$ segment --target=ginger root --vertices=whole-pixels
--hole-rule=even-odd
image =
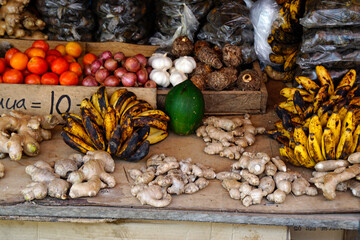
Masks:
[[[0,178],[3,178],[5,174],[5,169],[4,165],[0,162]]]

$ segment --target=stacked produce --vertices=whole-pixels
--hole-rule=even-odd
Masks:
[[[55,47],[55,49],[49,49],[49,44],[43,40],[38,40],[33,42],[32,46],[23,52],[20,51],[16,48],[12,48],[7,51],[4,58],[0,58],[0,83],[16,83],[55,85],[78,85],[82,72],[82,66],[77,62],[77,58],[82,54],[82,48],[80,44],[76,42],[69,42],[65,45],[60,44]]]
[[[135,94],[125,89],[116,90],[108,100],[106,89],[103,85],[91,96],[90,101],[87,97],[82,101],[80,109],[81,116],[70,113],[62,114],[66,123],[61,134],[66,144],[77,151],[84,153],[90,151],[101,150],[106,151],[112,155],[124,160],[131,161],[138,161],[145,157],[149,151],[149,145],[161,141],[167,137],[167,123],[170,119],[165,113],[160,110],[156,110],[147,102],[142,100],[138,100]]]
[[[152,67],[148,67],[148,60],[144,55],[139,53],[134,56],[128,57],[127,58],[123,52],[118,52],[113,55],[110,51],[105,51],[97,57],[93,54],[89,53],[84,56],[84,60],[88,56],[88,61],[84,62],[84,72],[86,76],[82,82],[82,85],[87,86],[96,86],[100,85],[109,86],[119,86],[121,85],[127,87],[141,86],[148,87],[156,87],[156,83],[149,81],[149,75],[152,71]]]
[[[255,204],[260,204],[263,198],[266,197],[268,201],[278,204],[285,203],[286,195],[292,193],[296,196],[300,196],[305,194],[310,196],[314,196],[318,193],[315,187],[311,187],[310,184],[300,173],[289,170],[281,159],[277,157],[270,158],[266,153],[260,152],[256,153],[244,152],[240,159],[231,166],[232,167],[231,171],[217,173],[216,178],[222,181],[222,186],[228,191],[231,198],[241,201],[244,206],[248,207]]]
[[[199,127],[196,131],[196,135],[203,138],[203,139],[208,145],[204,148],[204,152],[211,155],[218,154],[222,157],[226,157],[230,159],[240,159],[241,155],[245,150],[245,148],[254,144],[255,142],[255,135],[259,134],[263,134],[265,132],[265,128],[261,127],[254,127],[250,119],[250,115],[246,114],[243,119],[239,118],[235,118],[231,119],[215,117],[213,116],[209,117],[203,121],[203,126]]]
[[[36,6],[46,24],[46,28],[49,39],[53,40],[72,41],[93,41],[93,31],[95,28],[95,22],[93,14],[90,8],[90,2],[92,1],[82,0],[36,0]]]
[[[299,19],[303,14],[306,1],[302,0],[277,0],[276,2],[281,6],[278,18],[273,23],[270,35],[268,37],[268,42],[271,46],[272,52],[269,56],[270,61],[273,62],[280,71],[275,70],[272,66],[268,65],[265,67],[265,71],[271,79],[285,81],[292,81],[295,74],[296,60],[301,39],[302,33],[302,28],[299,22]]]
[[[77,154],[73,154],[66,158],[56,159],[53,165],[53,167],[47,162],[40,160],[31,165],[29,165],[25,168],[25,172],[31,177],[32,182],[29,184],[21,191],[26,201],[31,201],[35,199],[43,199],[48,196],[60,199],[67,199],[69,195],[71,198],[88,197],[96,196],[101,188],[113,188],[116,184],[115,178],[108,173],[113,173],[115,169],[115,163],[109,153],[102,151],[90,151],[84,156]]]
[[[306,12],[300,22],[304,29],[303,41],[300,49],[301,54],[297,60],[297,62],[302,70],[304,75],[308,76],[312,79],[316,79],[315,68],[318,65],[322,65],[330,70],[330,74],[337,82],[349,69],[353,68],[359,71],[360,54],[359,49],[360,33],[359,29],[360,19],[360,12],[358,8],[358,3],[351,1],[345,1],[311,0],[306,2]]]
[[[134,184],[131,189],[131,194],[139,200],[142,205],[147,204],[156,207],[164,207],[170,204],[172,200],[171,194],[181,195],[182,194],[192,194],[208,186],[209,182],[208,180],[215,179],[216,175],[213,169],[199,163],[193,163],[191,158],[179,161],[174,157],[163,154],[156,154],[147,159],[146,166],[140,169],[130,169],[128,172],[131,178],[134,180]]]
[[[351,153],[360,151],[359,143],[360,125],[359,127],[360,114],[359,110],[360,102],[360,94],[359,87],[354,85],[356,77],[356,70],[350,70],[342,79],[336,87],[326,69],[322,66],[317,66],[316,71],[320,86],[308,78],[303,76],[299,76],[294,79],[304,88],[285,88],[281,90],[280,94],[288,99],[275,106],[275,111],[281,120],[274,124],[275,128],[274,130],[267,131],[267,134],[278,141],[283,144],[280,148],[280,153],[282,157],[294,165],[299,166],[304,166],[308,168],[313,168],[317,162],[327,160],[342,159],[346,159]]]
[[[47,140],[50,140],[52,135],[50,130],[54,128],[60,121],[53,115],[34,115],[36,116],[28,115],[14,110],[7,114],[2,114],[0,118],[0,158],[5,158],[7,153],[11,160],[17,161],[21,159],[23,153],[28,156],[37,156],[40,152],[40,142]]]
[[[322,190],[324,197],[328,200],[334,200],[336,196],[336,191],[346,191],[349,187],[354,197],[360,197],[360,152],[356,152],[351,154],[346,160],[330,160],[317,163],[314,167],[316,171],[312,172],[313,178],[310,179],[310,182],[314,183],[316,187]]]
[[[28,8],[28,4],[30,3],[30,0],[10,0],[6,1],[0,1],[0,21],[1,25],[0,29],[0,36],[4,36],[12,38],[17,38],[40,39],[46,39],[49,37],[40,31],[45,28],[45,22],[32,13]]]
[[[114,41],[134,43],[142,44],[146,43],[153,25],[151,16],[149,16],[151,7],[150,5],[151,1],[142,1],[130,0],[120,1],[98,0],[94,0],[94,11],[98,18],[99,24],[97,40],[100,41]]]

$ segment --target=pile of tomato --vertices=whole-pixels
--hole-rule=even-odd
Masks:
[[[82,48],[80,44],[76,42],[69,42],[64,45],[61,44],[56,46],[55,49],[49,49],[49,44],[43,40],[38,40],[33,42],[32,46],[23,52],[20,51],[16,48],[12,48],[7,51],[4,58],[0,58],[0,83],[17,83],[53,85],[79,85],[79,79],[82,75],[83,70],[81,65],[77,62],[77,58],[82,54]]]

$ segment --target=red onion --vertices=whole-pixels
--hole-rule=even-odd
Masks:
[[[124,67],[120,67],[118,68],[114,71],[114,75],[119,78],[121,78],[124,74],[128,72]]]
[[[100,84],[104,82],[104,81],[110,74],[108,70],[104,68],[99,69],[97,72],[96,70],[95,77],[96,81],[100,83]]]
[[[113,58],[120,63],[120,62],[126,58],[124,53],[122,52],[118,52],[114,54]]]
[[[111,71],[111,72],[116,70],[118,68],[118,64],[117,61],[112,58],[110,58],[106,60],[104,64],[104,67],[110,71]]]
[[[134,57],[130,57],[128,58],[127,58],[123,66],[130,72],[137,72],[141,67],[141,65],[138,59]]]
[[[100,54],[99,59],[103,59],[101,60],[105,61],[110,58],[112,57],[112,53],[109,51],[104,51],[104,52]]]
[[[152,80],[148,80],[144,85],[145,88],[156,88],[157,86],[156,82]]]
[[[148,80],[148,74],[145,68],[141,68],[140,70],[136,72],[137,78],[137,82],[138,82],[140,86],[145,84]]]
[[[82,85],[85,86],[98,86],[98,83],[93,76],[89,75],[90,76],[85,77],[82,82]]]
[[[102,62],[98,59],[96,60],[94,60],[91,65],[91,73],[94,74],[99,70],[102,65]]]
[[[139,53],[140,54],[137,54],[133,57],[137,58],[143,68],[144,67],[147,65],[147,59],[143,54]]]
[[[103,84],[105,85],[103,86],[108,86],[113,87],[118,86],[120,85],[120,81],[116,76],[112,75],[110,76],[108,76],[105,80]]]
[[[147,66],[146,69],[149,76],[150,74],[153,69],[151,66]]]
[[[123,85],[123,86],[127,87],[131,87],[135,86],[136,80],[137,82],[137,77],[135,73],[129,72],[127,73],[126,73],[121,77],[121,81]]]
[[[91,70],[91,65],[90,64],[86,64],[85,66],[84,64],[84,73],[86,76],[91,75],[92,75]]]

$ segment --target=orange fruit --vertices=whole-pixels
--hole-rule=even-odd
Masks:
[[[29,59],[27,55],[21,52],[17,52],[11,57],[10,62],[10,66],[15,69],[20,70],[24,70],[26,67]]]
[[[49,48],[49,44],[44,40],[37,40],[33,42],[32,47],[37,48],[39,48],[45,51],[46,52]]]
[[[86,53],[88,54],[85,54],[82,61],[83,61],[83,65],[89,64],[93,64],[91,63],[98,58],[97,57],[96,55],[91,53]]]
[[[82,51],[82,48],[80,44],[76,42],[68,42],[65,46],[65,50],[67,54],[72,56],[76,58],[77,58],[81,55]]]
[[[34,57],[38,57],[45,58],[46,54],[46,53],[43,49],[32,47],[34,48],[32,48],[27,52],[27,56],[30,58]]]
[[[69,70],[73,72],[78,76],[81,76],[82,74],[82,68],[80,64],[76,62],[72,62],[74,63],[70,63]]]
[[[61,44],[60,44],[56,46],[55,49],[56,50],[60,52],[63,57],[66,53],[65,46]]]

